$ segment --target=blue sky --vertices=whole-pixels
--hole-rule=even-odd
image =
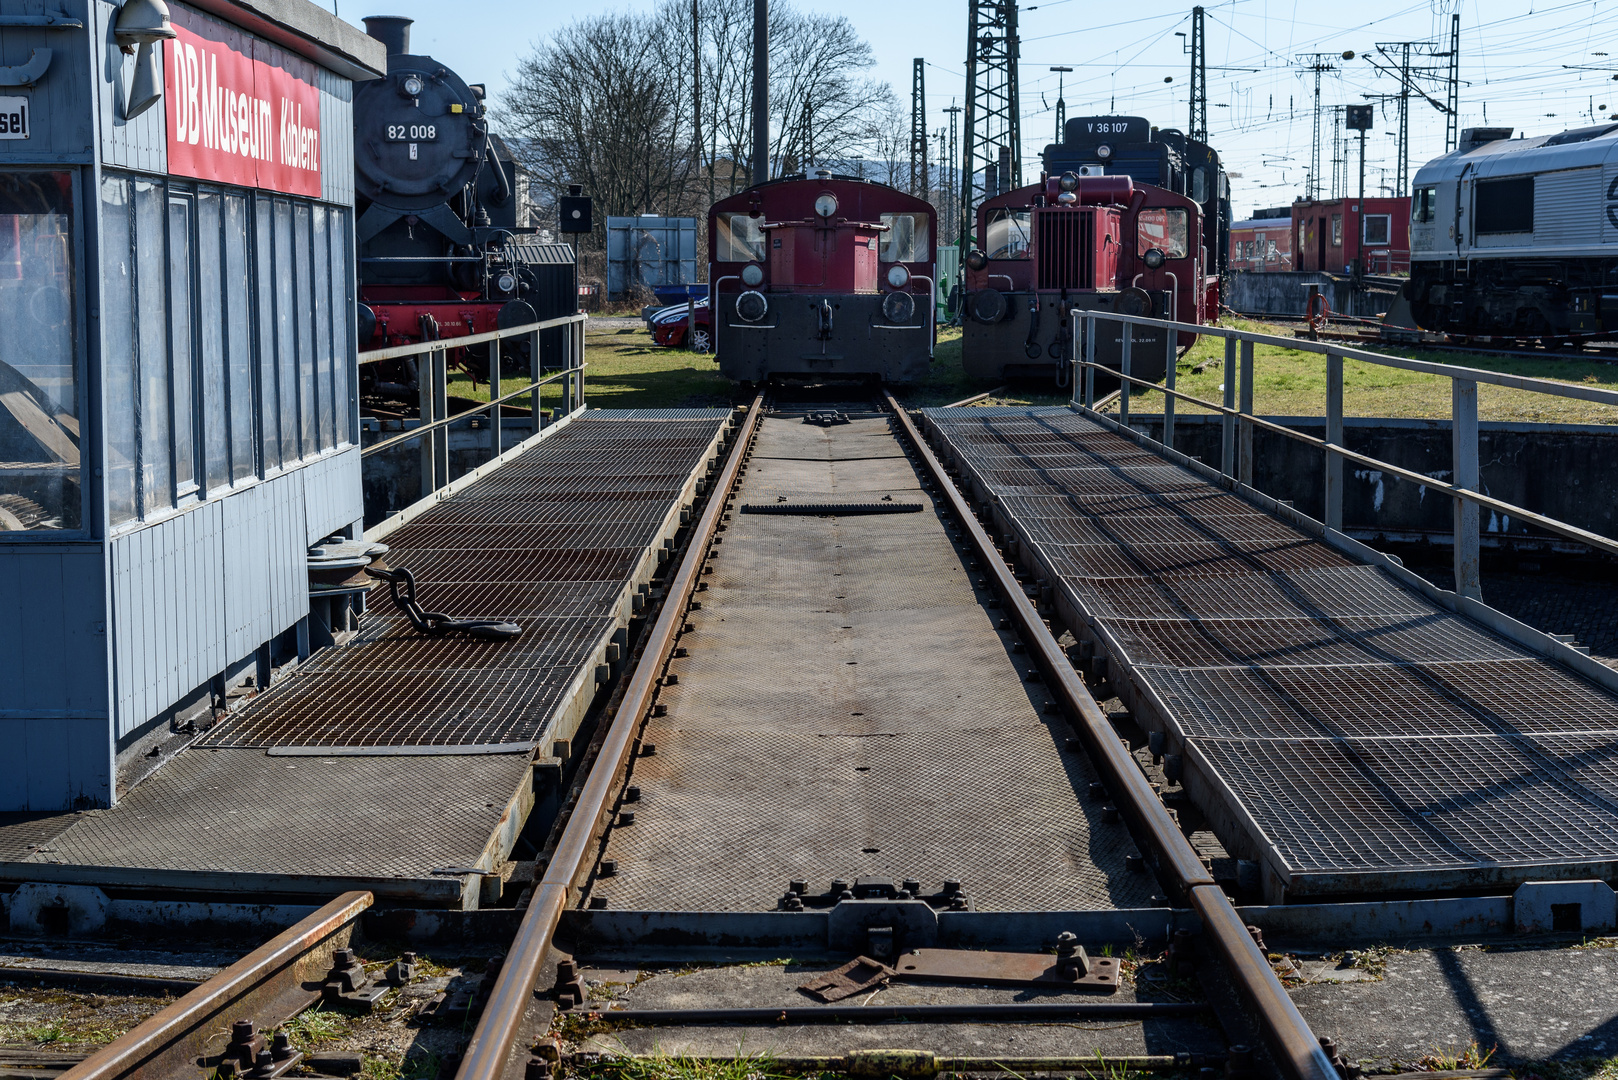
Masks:
[[[1519,133],[1544,134],[1586,124],[1618,108],[1618,33],[1611,29],[1618,0],[1465,0],[1321,4],[1284,0],[1236,0],[1206,4],[1211,138],[1231,172],[1235,213],[1243,217],[1256,206],[1284,205],[1302,192],[1310,160],[1314,81],[1300,54],[1331,53],[1334,69],[1322,76],[1322,103],[1329,107],[1397,91],[1397,80],[1363,59],[1334,59],[1347,48],[1389,66],[1377,43],[1438,40],[1446,48],[1450,13],[1461,13],[1461,126],[1512,125]],[[1190,35],[1191,5],[1150,0],[1119,6],[1087,0],[1041,0],[1020,8],[1022,116],[1025,174],[1037,173],[1038,152],[1054,133],[1055,64],[1076,68],[1065,79],[1068,116],[1113,112],[1144,116],[1160,126],[1187,126],[1189,59],[1176,32]],[[341,17],[357,23],[364,14],[387,13],[414,17],[412,51],[434,55],[472,81],[484,81],[497,100],[519,58],[550,32],[579,16],[580,6],[552,0],[531,4],[462,0],[452,5],[415,0],[391,0],[385,9],[362,10],[339,0]],[[943,109],[964,96],[966,0],[910,5],[839,0],[795,0],[798,6],[847,16],[875,50],[876,76],[889,82],[907,105],[913,57],[925,57],[930,129],[947,123]],[[1377,108],[1375,128],[1367,140],[1367,195],[1394,179],[1396,112],[1393,104]],[[1411,98],[1410,173],[1443,150],[1444,117],[1427,102]],[[1322,190],[1330,192],[1332,130],[1323,123]],[[649,9],[653,0],[610,0],[588,10]],[[1442,84],[1428,79],[1421,85],[1442,102]],[[1346,170],[1352,195],[1358,168],[1351,157]]]

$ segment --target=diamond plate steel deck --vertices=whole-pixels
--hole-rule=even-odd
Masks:
[[[920,514],[836,518],[732,514],[714,545],[699,609],[690,613],[657,699],[667,714],[650,720],[643,737],[657,752],[634,759],[628,781],[641,790],[634,824],[610,830],[604,855],[616,861],[616,876],[594,880],[588,895],[629,910],[769,910],[794,877],[822,892],[838,876],[918,877],[928,892],[957,877],[979,911],[1055,910],[1146,906],[1155,886],[1123,864],[1131,845],[1124,826],[1102,822],[1099,802],[1079,797],[1096,777],[1085,755],[1066,751],[1066,721],[1044,712],[1047,692],[985,601],[992,596],[966,548],[954,543],[886,419],[862,419],[825,429],[787,416],[764,419],[736,501],[889,490],[926,505]]]
[[[1264,859],[1285,890],[1301,894],[1499,886],[1546,876],[1609,876],[1618,871],[1618,696],[1437,605],[1376,567],[1363,565],[1175,464],[1141,462],[1144,447],[1066,409],[929,409],[927,419],[953,449],[967,483],[999,500],[1000,511],[1083,615],[1092,620],[1142,705],[1184,743],[1193,790],[1229,849]]]

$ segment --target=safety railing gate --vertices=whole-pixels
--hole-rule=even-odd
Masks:
[[[1485,494],[1479,490],[1478,384],[1485,383],[1618,407],[1618,391],[1374,353],[1337,344],[1104,312],[1085,312],[1071,361],[1075,367],[1073,403],[1096,417],[1094,385],[1097,370],[1120,380],[1117,422],[1128,427],[1132,387],[1142,387],[1164,394],[1162,444],[1174,450],[1175,402],[1184,400],[1223,416],[1219,474],[1227,483],[1253,488],[1253,431],[1261,428],[1324,450],[1324,526],[1341,534],[1345,459],[1452,498],[1454,509],[1454,573],[1458,595],[1480,601],[1480,508],[1487,508],[1611,555],[1618,555],[1618,541]],[[1343,364],[1345,359],[1446,377],[1452,382],[1452,483],[1347,448],[1344,444],[1343,403]],[[1254,346],[1261,343],[1324,356],[1326,380],[1325,438],[1321,439],[1254,414]],[[1175,389],[1178,331],[1224,339],[1223,401],[1217,404]],[[1163,332],[1167,375],[1161,385],[1131,375],[1134,329],[1138,324]],[[1120,364],[1118,370],[1095,361],[1098,327],[1102,322],[1122,324]]]
[[[584,347],[586,314],[580,313],[507,329],[359,352],[358,361],[361,366],[391,360],[413,361],[420,400],[418,425],[364,448],[362,456],[368,458],[414,440],[421,440],[421,499],[428,499],[451,484],[449,461],[449,427],[488,412],[490,460],[496,460],[519,443],[507,448],[502,422],[503,404],[530,394],[531,438],[540,436],[545,429],[541,387],[561,382],[561,395],[552,424],[584,407]],[[483,344],[489,345],[489,401],[451,415],[447,407],[448,359],[449,350]],[[529,341],[529,377],[519,388],[505,392],[500,371],[500,342],[525,336]],[[562,367],[546,374],[541,351],[541,332],[554,329],[562,330]]]

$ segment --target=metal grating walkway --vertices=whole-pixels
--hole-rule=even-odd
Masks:
[[[1544,877],[1611,877],[1618,869],[1618,695],[1434,603],[1378,567],[1363,564],[1068,408],[928,409],[924,414],[976,490],[995,498],[1000,511],[1103,642],[1143,709],[1183,742],[1189,786],[1229,848],[1268,865],[1268,890],[1298,895],[1497,886]]]
[[[424,607],[451,615],[511,619],[525,627],[522,637],[505,643],[419,635],[396,611],[383,589],[375,589],[360,634],[345,646],[326,650],[205,736],[201,747],[335,747],[509,745],[515,750],[540,738],[558,707],[573,693],[603,639],[612,632],[624,591],[732,414],[726,410],[588,412],[513,460],[389,535],[390,564],[412,569]]]

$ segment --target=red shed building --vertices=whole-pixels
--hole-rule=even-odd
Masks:
[[[1362,209],[1359,199],[1297,201],[1291,207],[1293,270],[1351,273],[1356,259],[1363,256],[1365,273],[1408,273],[1410,266],[1410,197],[1366,198]]]

